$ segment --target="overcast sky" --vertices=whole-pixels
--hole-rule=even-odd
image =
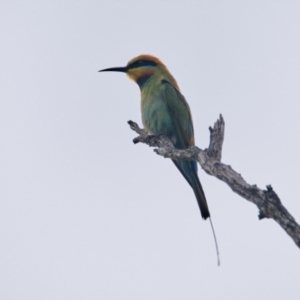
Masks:
[[[299,300],[300,252],[288,235],[272,220],[257,221],[258,210],[254,205],[234,194],[228,186],[199,169],[199,174],[211,211],[221,253],[221,267],[217,267],[215,248],[209,222],[202,220],[192,191],[170,160],[155,155],[146,145],[133,145],[134,133],[128,128],[127,121],[132,119],[141,125],[139,87],[122,73],[97,73],[100,69],[124,65],[134,56],[144,53],[156,55],[168,66],[189,103],[193,114],[196,143],[202,149],[209,145],[209,128],[222,112],[226,122],[223,161],[242,174],[246,181],[262,188],[271,184],[290,213],[300,222],[299,177],[300,129],[300,1],[158,1],[1,1],[0,5],[0,218],[0,300],[97,299],[204,299],[241,300],[280,299]]]

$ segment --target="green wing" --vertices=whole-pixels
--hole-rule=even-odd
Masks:
[[[172,141],[177,149],[184,149],[194,145],[194,133],[192,119],[190,109],[183,95],[173,86],[167,80],[162,80],[160,86],[154,90],[145,90],[141,106],[143,123],[146,129],[151,133],[156,135],[161,134],[167,135]],[[210,216],[204,192],[197,174],[197,165],[196,161],[180,160],[179,161],[173,160],[173,162],[192,188],[196,196],[202,217],[205,219]]]
[[[182,94],[167,81],[162,81],[164,86],[162,95],[163,101],[165,101],[170,119],[172,119],[173,127],[172,135],[171,137],[174,142],[176,148],[181,149],[194,145],[194,134],[192,118],[189,106]],[[197,174],[197,165],[196,161],[189,161],[181,160],[179,161],[173,160],[173,162],[189,184],[192,188],[194,192],[203,218],[207,219],[210,215],[204,192]]]
[[[183,149],[195,144],[194,143],[194,134],[192,118],[189,106],[183,95],[167,81],[163,80],[163,89],[161,94],[162,100],[166,103],[168,110],[169,115],[174,127],[172,131],[173,141],[175,137],[175,147],[179,149]]]

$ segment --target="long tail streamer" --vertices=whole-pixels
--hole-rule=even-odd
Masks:
[[[220,265],[220,257],[218,245],[216,236],[212,221],[211,217],[209,217],[210,222],[213,234],[215,245],[217,256],[217,263],[219,267]]]

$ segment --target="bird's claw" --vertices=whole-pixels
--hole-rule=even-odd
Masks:
[[[156,144],[157,138],[157,136],[153,135],[148,135],[145,139],[145,143],[149,145],[151,145]]]

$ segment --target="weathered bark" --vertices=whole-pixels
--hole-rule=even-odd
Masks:
[[[269,218],[274,219],[286,232],[294,241],[300,249],[300,227],[293,217],[282,204],[281,201],[271,186],[267,185],[266,190],[259,189],[256,185],[251,185],[246,182],[239,173],[235,171],[228,165],[221,163],[222,148],[224,136],[225,123],[221,114],[220,117],[215,123],[213,128],[209,127],[210,133],[210,143],[208,149],[202,150],[195,146],[190,147],[184,150],[175,149],[171,141],[166,136],[162,135],[154,136],[149,134],[132,121],[127,121],[131,129],[140,135],[133,140],[135,144],[140,142],[157,148],[153,150],[159,155],[164,157],[178,160],[183,159],[192,159],[197,161],[201,166],[205,172],[223,181],[236,193],[247,200],[257,205],[259,212],[258,219]]]

